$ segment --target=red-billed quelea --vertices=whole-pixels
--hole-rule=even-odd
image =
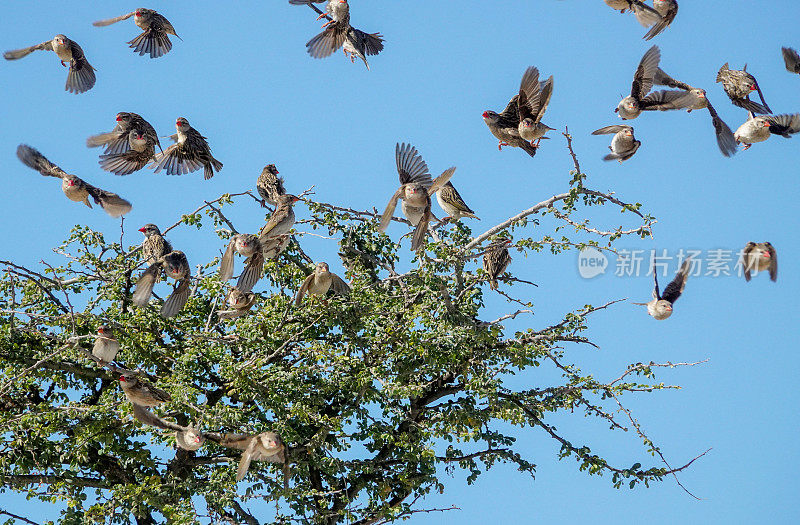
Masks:
[[[544,82],[538,82],[539,72],[536,67],[529,67],[523,75],[518,96],[518,129],[520,137],[530,142],[532,147],[538,148],[539,142],[543,139],[546,132],[554,129],[540,122],[549,103],[553,90],[553,79],[552,75]]]
[[[157,143],[153,141],[150,135],[137,129],[131,129],[128,134],[129,150],[123,153],[104,154],[100,156],[99,163],[102,169],[118,175],[128,175],[143,168],[149,163],[155,159],[155,147]]]
[[[683,109],[666,105],[665,96],[663,92],[647,95],[652,88],[660,60],[660,51],[658,46],[652,46],[643,56],[635,72],[630,95],[622,99],[615,110],[623,120],[635,119],[644,111],[672,109]]]
[[[235,287],[229,291],[226,297],[226,302],[228,306],[227,310],[218,311],[217,315],[219,319],[226,319],[237,318],[246,315],[257,299],[257,296],[251,292],[244,292]]]
[[[668,318],[672,315],[674,302],[680,297],[685,287],[691,265],[691,258],[687,258],[682,264],[674,279],[669,283],[664,291],[663,296],[660,292],[657,278],[656,263],[655,258],[653,262],[654,288],[652,295],[653,299],[647,303],[631,303],[637,305],[642,305],[647,307],[648,314],[657,320],[664,320]]]
[[[654,25],[660,21],[661,17],[657,11],[639,0],[605,0],[605,3],[612,8],[621,12],[630,11],[635,15],[637,20],[642,26],[647,27]]]
[[[278,197],[286,193],[283,183],[283,178],[278,177],[279,172],[275,164],[270,164],[264,167],[256,182],[256,186],[259,194],[264,201],[261,205],[265,206],[269,204],[276,207]]]
[[[67,173],[44,157],[38,150],[26,145],[19,145],[17,149],[17,156],[25,165],[37,171],[42,175],[62,179],[62,190],[67,198],[75,202],[82,202],[91,209],[90,197],[106,211],[111,217],[119,217],[129,212],[132,208],[131,203],[116,194],[93,186],[75,175]]]
[[[786,70],[792,73],[796,73],[800,74],[800,55],[795,49],[788,47],[782,47],[782,54],[785,64]]]
[[[511,261],[508,247],[512,242],[507,239],[500,239],[491,243],[487,248],[483,256],[483,268],[486,273],[489,280],[491,290],[498,290],[498,285],[497,278],[504,273]]]
[[[644,37],[645,40],[650,40],[659,34],[665,29],[671,25],[677,15],[678,9],[678,3],[674,0],[653,0],[653,6],[662,19],[655,23],[652,28],[648,31]]]
[[[206,439],[202,432],[197,427],[191,426],[185,427],[161,418],[157,416],[145,407],[134,402],[133,405],[133,414],[135,418],[143,424],[162,429],[175,430],[175,435],[176,443],[179,448],[190,451],[196,451],[202,446]]]
[[[593,135],[610,134],[615,134],[609,147],[610,153],[603,158],[604,161],[616,160],[620,163],[631,158],[636,152],[642,143],[635,139],[633,127],[626,125],[611,125],[599,129],[592,132]]]
[[[171,244],[163,237],[159,229],[155,224],[150,223],[137,230],[144,234],[145,238],[142,244],[142,253],[144,261],[154,261],[173,251]]]
[[[134,405],[145,407],[150,407],[157,406],[166,402],[171,401],[170,395],[166,392],[142,381],[135,375],[121,375],[119,381],[125,395]]]
[[[180,39],[171,23],[165,17],[153,10],[144,8],[139,8],[134,11],[124,15],[94,22],[93,25],[99,27],[107,26],[120,21],[125,20],[133,16],[135,23],[143,32],[128,43],[133,50],[141,56],[149,54],[151,58],[158,58],[171,51],[172,45],[168,35],[173,35]]]
[[[275,432],[264,432],[256,435],[248,434],[224,434],[219,437],[219,444],[226,447],[238,449],[243,451],[237,471],[236,481],[241,481],[246,475],[252,461],[260,461],[283,464],[284,482],[284,487],[288,487],[288,479],[290,474],[286,446],[280,437]]]
[[[717,83],[722,83],[724,90],[733,104],[743,108],[754,113],[767,114],[772,113],[764,98],[763,94],[754,76],[746,72],[746,63],[743,70],[731,70],[727,61],[719,70],[716,79]],[[756,90],[763,105],[757,103],[749,99],[749,94]]]
[[[119,112],[116,116],[116,124],[113,130],[109,132],[96,135],[89,137],[86,142],[87,147],[95,147],[104,146],[105,149],[103,153],[107,155],[125,153],[131,149],[130,138],[130,131],[135,130],[139,131],[145,135],[146,139],[161,148],[157,133],[151,124],[138,114],[129,112]]]
[[[294,203],[300,200],[297,196],[289,194],[283,194],[278,197],[275,210],[271,215],[267,223],[262,228],[259,233],[259,241],[263,247],[267,244],[267,240],[274,239],[287,235],[295,223],[295,214],[293,208]]]
[[[156,156],[156,161],[151,166],[156,174],[164,168],[168,175],[182,175],[204,168],[204,178],[208,180],[214,176],[215,171],[220,171],[224,165],[214,158],[205,137],[190,125],[187,119],[180,116],[176,121],[176,127],[177,133],[168,137],[176,142],[164,151]]]
[[[519,94],[515,94],[511,99],[504,110],[499,114],[492,110],[487,110],[483,112],[482,117],[489,130],[498,140],[498,150],[504,146],[518,147],[522,149],[532,157],[536,154],[537,148],[531,145],[531,143],[520,136]],[[538,89],[538,70],[536,78],[528,77],[528,81],[531,85],[522,85],[520,91]]]
[[[347,295],[350,291],[350,286],[337,275],[329,271],[329,267],[327,263],[323,262],[316,263],[315,271],[306,277],[296,295],[295,302],[296,306],[300,306],[306,293],[313,295],[324,295],[330,290],[339,295]]]
[[[143,307],[148,303],[154,286],[162,270],[169,277],[176,280],[177,284],[170,296],[165,300],[160,311],[162,317],[167,318],[174,317],[186,303],[189,297],[190,289],[190,269],[188,261],[183,251],[172,251],[158,259],[147,268],[137,282],[132,299],[133,304],[139,307]]]
[[[87,91],[95,85],[96,79],[94,69],[87,60],[81,47],[76,43],[62,34],[58,34],[52,40],[22,49],[7,51],[3,55],[6,60],[13,60],[22,58],[37,50],[54,51],[65,68],[69,63],[69,70],[65,90],[71,93],[79,94]]]
[[[755,272],[768,271],[771,279],[774,283],[777,279],[778,265],[776,249],[768,242],[757,243],[753,242],[748,242],[743,252],[742,263],[744,270],[744,276],[747,282],[751,280],[751,272]]]
[[[242,292],[249,293],[261,276],[265,260],[263,252],[263,248],[259,240],[258,236],[251,234],[237,234],[232,236],[220,263],[219,274],[220,281],[228,281],[233,276],[234,268],[234,254],[237,253],[242,256],[247,258],[245,264],[245,268],[239,278],[236,287]]]
[[[736,142],[744,145],[743,149],[746,150],[750,148],[753,143],[766,141],[773,134],[789,138],[794,134],[800,132],[800,114],[766,115],[755,116],[752,112],[748,112],[748,120],[739,127],[734,134]]]
[[[396,145],[396,164],[401,185],[390,200],[380,219],[379,230],[383,232],[387,229],[396,207],[398,200],[402,199],[402,211],[406,217],[416,228],[412,236],[411,250],[415,251],[422,247],[429,223],[432,217],[430,196],[434,193],[451,178],[456,169],[455,167],[448,168],[432,182],[427,165],[418,152],[412,145],[403,143]]]
[[[93,348],[92,353],[103,365],[110,363],[115,359],[120,347],[118,342],[113,333],[112,329],[107,325],[101,325],[98,329]]]
[[[480,220],[474,213],[474,212],[465,202],[451,182],[447,181],[436,193],[436,198],[440,206],[448,215],[442,220],[460,220],[463,216]]]
[[[383,39],[381,33],[367,33],[356,28],[350,27],[346,33],[342,48],[344,52],[350,59],[353,64],[356,58],[360,58],[363,62],[368,70],[370,69],[366,56],[378,55],[383,49]]]

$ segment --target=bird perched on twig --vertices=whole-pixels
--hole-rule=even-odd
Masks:
[[[768,242],[757,243],[753,242],[748,242],[743,252],[742,259],[742,264],[744,268],[744,276],[747,282],[751,280],[751,272],[759,272],[768,270],[771,281],[775,282],[777,279],[778,265],[776,249]]]
[[[19,145],[17,149],[17,156],[25,165],[37,171],[42,175],[62,179],[62,190],[67,198],[75,202],[82,202],[91,209],[90,197],[106,211],[111,217],[119,217],[129,212],[132,208],[131,203],[116,194],[93,186],[77,176],[67,173],[59,167],[52,163],[37,150],[27,145]]]
[[[120,347],[118,342],[114,335],[110,326],[106,325],[101,325],[98,329],[93,348],[92,354],[101,361],[103,365],[110,363],[115,359]]]
[[[94,22],[93,25],[99,27],[107,26],[129,18],[133,15],[135,23],[143,32],[128,43],[133,50],[141,56],[149,53],[151,58],[158,58],[171,51],[172,45],[168,35],[173,35],[180,39],[171,23],[165,17],[154,10],[143,8],[139,8],[134,11],[124,15]]]
[[[615,134],[609,147],[611,153],[606,155],[603,159],[604,161],[616,160],[620,163],[631,158],[636,152],[642,143],[635,139],[633,127],[626,125],[611,125],[599,129],[592,132],[592,135],[611,134]]]
[[[401,185],[390,200],[380,220],[379,231],[383,232],[387,229],[396,207],[398,200],[402,199],[402,210],[407,219],[416,227],[412,237],[411,250],[416,251],[421,247],[428,229],[429,222],[432,217],[430,196],[451,178],[456,168],[451,166],[432,182],[427,165],[413,145],[403,143],[396,146],[396,164]]]
[[[250,292],[244,292],[235,287],[229,291],[226,297],[226,301],[229,307],[229,310],[222,310],[217,312],[218,319],[226,319],[237,318],[246,315],[258,297]]]
[[[652,295],[653,299],[647,303],[631,303],[637,305],[642,305],[647,307],[648,314],[657,320],[664,320],[668,318],[672,315],[674,302],[680,297],[685,287],[691,265],[691,257],[683,261],[680,268],[675,277],[667,286],[661,296],[657,279],[656,262],[654,258],[653,262],[654,288]]]
[[[792,73],[796,73],[800,74],[800,55],[795,49],[788,47],[782,47],[782,55],[784,59],[786,70]]]
[[[269,221],[264,225],[260,231],[258,239],[262,246],[266,248],[268,240],[278,238],[287,235],[295,223],[295,214],[293,210],[294,203],[300,200],[297,196],[289,194],[283,194],[278,197],[275,210],[271,215]]]
[[[142,407],[150,407],[157,406],[166,402],[171,401],[171,396],[166,392],[140,380],[136,375],[122,374],[119,379],[121,386],[125,395],[134,405],[138,405]]]
[[[654,25],[660,21],[661,17],[657,11],[640,0],[605,0],[606,4],[614,9],[624,13],[628,11],[632,12],[635,16],[637,20],[642,26],[647,27]]]
[[[474,211],[467,205],[451,182],[447,181],[436,193],[436,199],[440,206],[448,215],[442,220],[460,220],[463,216],[480,220],[474,213]]]
[[[169,136],[175,143],[157,156],[152,166],[156,174],[165,168],[168,175],[180,175],[193,172],[204,168],[204,178],[208,180],[214,176],[214,170],[220,171],[224,165],[214,158],[205,137],[189,124],[188,120],[180,116],[176,121],[176,134]]]
[[[553,79],[552,75],[544,82],[538,82],[539,72],[536,67],[528,67],[521,81],[517,108],[518,112],[518,131],[521,138],[530,142],[532,147],[538,148],[540,141],[545,138],[546,131],[554,129],[541,122],[543,115],[546,110],[553,92]]]
[[[163,237],[159,229],[155,224],[150,223],[137,230],[144,234],[145,238],[142,244],[142,253],[144,261],[154,261],[173,251],[171,244]]]
[[[487,248],[483,256],[483,268],[488,276],[491,290],[498,290],[498,285],[497,278],[503,274],[511,261],[510,255],[508,251],[508,247],[512,241],[508,239],[500,239],[491,243]]]
[[[766,115],[755,116],[752,112],[748,112],[748,120],[740,126],[734,134],[735,139],[737,143],[744,144],[744,150],[749,149],[753,143],[762,142],[766,140],[773,134],[789,138],[794,134],[800,132],[800,114]]]
[[[717,83],[722,83],[724,90],[733,104],[754,113],[767,114],[772,113],[764,98],[761,90],[754,76],[746,72],[747,65],[745,64],[743,70],[731,70],[727,61],[719,70],[716,79]],[[757,103],[749,99],[749,94],[756,90],[763,105]]]
[[[160,312],[163,318],[170,318],[176,315],[189,299],[190,269],[188,261],[183,251],[172,251],[158,259],[149,266],[138,280],[132,299],[134,305],[142,307],[148,303],[155,283],[162,269],[167,276],[177,281],[177,285],[162,306]]]
[[[295,302],[296,306],[300,306],[306,293],[314,295],[324,295],[330,290],[339,295],[347,295],[350,291],[349,285],[337,275],[329,271],[329,267],[327,263],[323,262],[318,262],[315,267],[315,271],[306,277],[296,295]]]
[[[5,52],[3,56],[8,60],[14,60],[22,58],[37,50],[54,51],[65,68],[69,62],[69,70],[65,88],[68,92],[77,94],[89,91],[96,83],[95,69],[88,62],[81,47],[75,42],[62,34],[58,34],[51,40],[29,47]]]
[[[256,282],[260,279],[265,260],[263,252],[263,248],[257,236],[252,234],[237,234],[232,237],[224,254],[220,262],[219,275],[220,280],[227,281],[232,277],[234,269],[234,253],[238,253],[247,258],[245,269],[240,276],[236,287],[242,292],[246,293],[251,291]]]
[[[665,29],[671,25],[677,15],[678,9],[678,4],[676,0],[653,0],[653,6],[660,16],[662,18],[652,26],[643,38],[646,40],[650,40],[659,34]]]
[[[283,184],[283,178],[278,177],[279,172],[274,164],[270,164],[264,167],[256,182],[256,186],[259,194],[263,200],[262,205],[265,206],[268,204],[275,206],[279,196],[286,193]]]

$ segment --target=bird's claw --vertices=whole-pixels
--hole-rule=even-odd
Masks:
[[[509,144],[506,142],[500,141],[498,145],[498,150],[502,150],[503,145],[504,146],[508,146]]]
[[[748,149],[753,145],[751,144],[744,144],[742,150],[744,151]]]
[[[325,13],[321,13],[316,19],[316,20],[320,20],[322,18],[326,16]]]
[[[63,67],[67,67],[66,63],[63,60],[61,61],[60,62],[62,66]]]

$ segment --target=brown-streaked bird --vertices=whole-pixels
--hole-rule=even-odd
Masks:
[[[724,90],[734,105],[741,107],[753,113],[768,114],[772,113],[764,98],[761,90],[754,76],[746,71],[747,63],[742,70],[731,70],[727,61],[719,70],[716,79],[717,84],[721,82]],[[749,94],[756,90],[763,105],[757,103],[749,99]]]
[[[633,304],[646,306],[648,314],[657,320],[664,320],[668,318],[672,315],[674,302],[680,297],[685,287],[691,265],[691,257],[684,260],[674,279],[668,284],[664,291],[663,296],[660,292],[657,277],[656,262],[654,257],[653,263],[654,289],[652,294],[653,299],[646,303],[631,303]]]
[[[350,27],[346,33],[342,48],[344,52],[350,59],[353,64],[356,58],[360,58],[363,62],[368,70],[370,69],[366,56],[377,55],[383,50],[383,36],[379,33],[367,33],[356,28]]]
[[[67,173],[59,167],[52,163],[37,150],[27,145],[19,145],[17,149],[17,156],[25,165],[37,171],[42,175],[62,179],[62,190],[68,199],[75,202],[82,202],[91,209],[90,197],[106,211],[111,217],[119,217],[129,212],[132,208],[131,203],[114,193],[93,186],[75,175]]]
[[[633,13],[640,24],[645,27],[652,26],[660,21],[661,17],[657,11],[640,0],[605,0],[605,3],[613,9],[620,11],[622,13],[629,11]]]
[[[3,56],[8,60],[14,60],[22,58],[37,50],[54,51],[65,68],[69,62],[69,70],[65,88],[68,92],[77,94],[89,91],[96,83],[95,69],[88,62],[81,47],[75,42],[62,34],[58,34],[51,40],[29,47],[5,52]]]
[[[161,149],[159,138],[153,126],[138,114],[130,112],[119,112],[116,116],[116,124],[113,130],[107,133],[103,133],[88,137],[86,143],[87,147],[94,147],[105,146],[104,154],[108,155],[125,153],[131,149],[130,136],[130,130],[136,130],[144,134],[145,138],[148,142],[152,142]]]
[[[752,112],[748,112],[748,120],[741,125],[734,134],[736,142],[744,145],[743,149],[746,150],[750,148],[753,143],[762,142],[766,140],[773,134],[789,138],[794,134],[800,132],[800,114],[766,115],[755,116]]]
[[[115,359],[120,347],[118,342],[110,326],[106,325],[101,325],[98,329],[93,348],[92,354],[101,361],[103,365],[110,363]]]
[[[677,15],[678,9],[678,4],[676,0],[653,0],[653,7],[661,17],[660,21],[656,22],[643,38],[646,40],[650,40],[659,34],[665,29],[671,25]]]
[[[229,310],[222,310],[217,312],[218,319],[226,319],[237,318],[246,315],[255,302],[257,297],[254,293],[248,292],[244,292],[235,287],[229,291],[226,297],[226,301],[229,307]]]
[[[416,226],[412,239],[411,250],[415,251],[422,247],[429,223],[432,217],[430,196],[438,190],[451,178],[456,169],[455,167],[448,168],[438,177],[432,181],[426,164],[416,149],[411,144],[400,143],[396,145],[396,163],[401,185],[390,200],[380,220],[379,231],[383,232],[387,229],[399,199],[402,199],[402,210],[407,219]]]
[[[171,244],[163,237],[159,229],[155,224],[150,223],[137,230],[144,234],[145,238],[142,244],[142,253],[144,261],[154,261],[173,251]]]
[[[99,164],[103,170],[119,175],[128,175],[143,168],[149,163],[155,159],[155,148],[156,144],[148,134],[137,129],[131,129],[128,134],[129,150],[123,153],[107,154],[102,154],[99,159]]]
[[[237,283],[237,288],[243,292],[250,292],[255,284],[261,276],[265,260],[262,247],[257,236],[252,234],[238,234],[231,237],[229,244],[220,262],[219,277],[221,281],[227,281],[233,276],[234,268],[234,253],[237,253],[247,258],[245,269],[242,273]]]
[[[460,220],[463,216],[480,220],[474,213],[474,212],[465,202],[451,182],[447,181],[436,193],[436,198],[439,206],[449,215],[442,220]]]
[[[503,146],[518,147],[522,149],[532,157],[535,156],[537,149],[531,143],[520,136],[519,129],[519,94],[515,94],[511,99],[504,110],[499,114],[492,110],[487,110],[482,113],[482,118],[492,134],[498,139],[498,149],[501,150]]]
[[[511,240],[507,239],[498,239],[491,243],[487,248],[483,256],[483,268],[488,276],[491,290],[498,290],[498,285],[497,278],[503,274],[511,261],[511,258],[507,247],[511,244]]]
[[[140,308],[148,303],[155,283],[162,270],[169,277],[176,280],[177,284],[170,296],[165,300],[160,311],[163,318],[170,318],[176,315],[188,300],[190,291],[190,269],[188,261],[183,251],[172,251],[158,259],[147,268],[137,282],[132,298],[132,303]]]
[[[300,306],[306,293],[313,295],[324,295],[330,290],[339,295],[347,295],[350,291],[350,286],[337,275],[329,271],[329,267],[327,263],[323,262],[318,262],[313,273],[306,277],[296,295],[295,302],[296,306]]]
[[[599,129],[592,132],[592,135],[610,134],[614,134],[609,150],[612,152],[603,158],[604,161],[617,160],[621,163],[626,160],[630,159],[636,152],[642,143],[635,138],[633,127],[626,125],[611,125]]]
[[[759,272],[768,270],[771,281],[775,282],[777,279],[778,267],[777,254],[775,248],[768,242],[757,243],[749,241],[743,251],[742,264],[744,268],[744,276],[747,282],[751,280],[751,272]]]
[[[288,482],[290,474],[287,448],[279,435],[273,432],[264,432],[259,434],[224,434],[216,436],[220,445],[244,451],[237,470],[237,481],[241,481],[246,475],[252,461],[260,461],[283,464],[284,487],[288,487]]]
[[[93,25],[99,27],[107,26],[120,21],[125,20],[133,16],[135,24],[144,31],[128,43],[133,50],[141,56],[149,54],[151,58],[158,58],[171,51],[172,45],[168,35],[173,35],[180,39],[171,23],[165,17],[154,10],[143,8],[139,8],[134,11],[124,15],[94,22]]]
[[[540,141],[548,137],[543,137],[547,131],[554,129],[541,122],[543,115],[546,110],[552,95],[554,81],[552,75],[543,82],[538,82],[539,72],[536,67],[528,67],[522,78],[518,95],[518,131],[521,138],[530,142],[532,147],[538,148]]]
[[[215,171],[220,171],[224,165],[214,158],[205,137],[189,124],[188,120],[180,116],[176,121],[176,127],[177,133],[168,137],[176,142],[158,155],[152,166],[155,174],[166,168],[167,175],[182,175],[204,168],[204,178],[208,180],[214,176]]]
[[[278,197],[286,193],[283,183],[283,178],[278,177],[279,172],[274,164],[270,164],[264,167],[256,182],[256,186],[259,194],[263,200],[262,205],[269,204],[276,207]]]
[[[800,74],[800,55],[795,49],[788,47],[782,47],[782,54],[785,64],[786,70],[792,73],[796,73]]]
[[[264,247],[269,239],[274,239],[288,234],[295,222],[295,214],[293,210],[294,203],[300,200],[297,196],[289,194],[283,194],[278,197],[275,210],[271,215],[269,220],[260,231],[258,240]]]
[[[150,407],[157,406],[166,402],[171,401],[171,396],[166,392],[140,380],[136,375],[128,375],[124,374],[119,377],[121,387],[125,395],[134,405],[138,405],[144,407]]]

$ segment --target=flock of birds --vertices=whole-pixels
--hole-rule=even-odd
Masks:
[[[726,156],[735,154],[738,142],[747,148],[773,134],[788,137],[800,131],[800,114],[773,115],[755,78],[745,70],[731,70],[726,62],[716,76],[733,104],[748,111],[749,119],[734,132],[723,122],[706,96],[706,91],[674,79],[659,68],[660,49],[653,45],[644,55],[636,68],[630,94],[622,99],[615,110],[624,121],[634,119],[644,111],[709,109],[720,151]],[[173,144],[162,150],[155,128],[137,113],[119,112],[113,130],[87,138],[87,147],[104,147],[98,161],[102,170],[125,176],[147,167],[176,176],[202,170],[207,180],[224,167],[213,155],[206,138],[183,117],[177,118]],[[265,261],[276,258],[291,242],[290,232],[295,222],[294,205],[301,198],[287,193],[274,163],[265,167],[255,183],[263,205],[275,207],[259,234],[237,234],[232,236],[219,265],[219,279],[226,283],[233,277],[235,254],[245,257],[244,268],[226,298],[227,309],[217,312],[221,320],[247,315],[257,298],[251,291],[264,272]],[[178,447],[197,451],[206,439],[243,451],[236,478],[243,479],[252,460],[284,463],[284,482],[288,482],[288,451],[280,436],[271,431],[258,434],[220,434],[182,426],[162,419],[147,409],[171,401],[169,394],[147,383],[140,375],[112,365],[120,348],[110,326],[99,327],[91,355],[100,364],[121,372],[120,386],[133,405],[134,416],[146,425],[175,431]],[[414,226],[410,249],[422,250],[430,221],[436,219],[431,209],[433,195],[447,215],[442,221],[478,218],[450,181],[457,168],[450,167],[434,180],[417,148],[405,143],[396,145],[395,155],[400,184],[379,220],[379,231],[387,229],[399,200],[404,217]],[[533,157],[550,127],[541,122],[554,90],[553,75],[541,82],[538,68],[529,66],[524,73],[519,88],[501,114],[487,109],[482,116],[499,145],[517,147]],[[149,264],[136,283],[131,303],[140,309],[148,306],[155,285],[164,275],[177,283],[159,310],[163,318],[175,317],[187,302],[190,294],[191,271],[185,252],[174,249],[154,223],[138,229],[145,236],[141,246],[142,262]],[[309,6],[327,20],[322,31],[305,44],[310,57],[325,58],[341,48],[352,61],[359,57],[369,69],[366,56],[377,55],[383,48],[383,37],[378,33],[366,33],[351,26],[348,0],[328,0],[324,12],[315,5],[327,0],[288,0],[290,4]],[[114,218],[130,212],[131,203],[114,193],[96,187],[57,166],[34,148],[23,144],[16,149],[19,160],[42,175],[61,178],[63,192],[70,200],[91,206],[90,198]],[[69,70],[65,90],[72,93],[85,93],[96,84],[95,72],[78,44],[60,33],[48,42],[3,53],[7,60],[19,59],[37,50],[53,51]],[[93,23],[97,26],[106,26],[132,17],[142,32],[128,43],[134,52],[156,58],[164,56],[173,48],[169,35],[179,38],[171,22],[154,10],[141,8],[124,15]],[[613,9],[632,12],[649,29],[644,38],[648,40],[662,32],[674,21],[678,8],[675,0],[654,0],[653,8],[638,0],[604,0]],[[653,299],[645,305],[649,314],[658,321],[668,318],[688,279],[692,261],[688,258],[661,294],[654,267]],[[305,295],[349,294],[350,286],[320,261],[295,294],[295,302],[299,307]],[[630,125],[610,125],[594,131],[593,135],[614,134],[605,160],[625,161],[633,156],[641,144]],[[750,280],[752,272],[767,271],[774,282],[777,277],[777,254],[772,244],[749,242],[742,253],[746,280]],[[492,290],[512,259],[508,251],[511,240],[497,237],[484,251],[483,266]],[[800,56],[792,48],[782,48],[786,69],[800,74]],[[654,85],[667,86],[670,90],[651,91]],[[761,104],[748,98],[755,91]]]

